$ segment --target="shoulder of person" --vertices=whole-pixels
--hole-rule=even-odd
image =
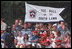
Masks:
[[[8,24],[4,23],[2,24],[6,25]]]

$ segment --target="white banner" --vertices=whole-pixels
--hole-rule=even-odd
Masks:
[[[59,15],[65,8],[59,8],[47,7],[34,5],[28,4],[25,2],[26,15],[25,16],[25,22],[53,22],[60,21],[64,21],[62,17]]]

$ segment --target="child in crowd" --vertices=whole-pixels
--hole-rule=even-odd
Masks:
[[[23,37],[21,32],[18,32],[18,35],[16,39],[17,44],[16,42],[16,48],[23,48],[24,44],[24,37]]]

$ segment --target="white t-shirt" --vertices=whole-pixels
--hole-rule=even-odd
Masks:
[[[50,39],[53,41],[50,46],[54,48],[55,48],[56,44],[55,43],[55,38],[53,39],[54,38]]]
[[[24,37],[23,36],[21,37],[17,36],[19,37],[16,38],[18,42],[16,43],[19,44],[24,44]]]
[[[6,30],[7,26],[7,24],[3,22],[1,24],[1,30]]]

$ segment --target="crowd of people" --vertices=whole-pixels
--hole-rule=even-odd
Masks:
[[[34,23],[24,22],[20,19],[16,19],[14,23],[11,27],[7,26],[8,25],[4,22],[3,21],[2,19],[1,22],[1,47],[4,48],[71,48],[71,33],[69,29],[68,30],[68,26],[67,23],[63,21],[55,23],[50,22],[52,23]]]

